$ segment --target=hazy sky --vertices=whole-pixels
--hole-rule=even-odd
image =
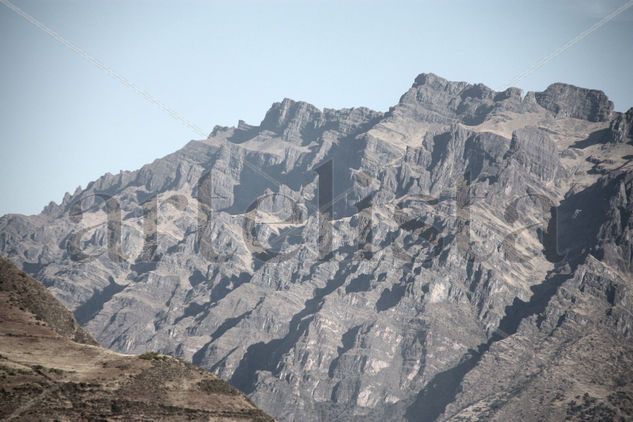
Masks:
[[[504,84],[620,6],[627,0],[542,0],[520,1],[497,0],[405,1],[337,0],[163,1],[11,0],[14,4],[208,132],[216,125],[235,125],[239,118],[257,125],[273,102],[288,97],[331,108],[364,106],[383,111],[398,101],[418,73],[433,72],[449,79],[482,82],[497,90],[505,88]],[[87,184],[104,173],[131,170],[175,150],[198,135],[5,6],[0,2],[0,212],[37,213],[51,200],[59,202],[65,192]],[[516,85],[526,90],[542,90],[556,80],[604,90],[621,112],[633,106],[633,7]]]

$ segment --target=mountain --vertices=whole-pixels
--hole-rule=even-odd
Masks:
[[[209,373],[181,360],[153,353],[137,356],[119,354],[100,347],[76,322],[72,314],[36,281],[29,277],[4,258],[0,258],[0,377],[2,384],[0,391],[0,419],[5,420],[122,420],[156,420],[273,421],[246,398],[225,382]]]
[[[631,340],[633,319],[632,247],[633,111],[618,113],[603,92],[558,83],[537,93],[511,88],[499,93],[481,84],[448,81],[433,74],[421,74],[397,104],[384,113],[362,108],[330,110],[287,99],[273,105],[258,126],[240,121],[237,127],[216,127],[207,139],[189,142],[183,148],[136,171],[107,174],[34,216],[8,215],[0,218],[0,251],[50,290],[101,344],[122,354],[157,350],[207,368],[249,395],[260,408],[282,421],[473,420],[586,420],[595,417],[631,418],[633,396]]]

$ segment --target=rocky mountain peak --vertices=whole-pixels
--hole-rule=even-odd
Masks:
[[[496,92],[495,99],[497,101],[501,101],[509,99],[516,99],[521,100],[523,91],[519,88],[514,87],[510,87],[505,90],[497,93]]]
[[[415,88],[419,90],[432,91],[446,91],[454,94],[459,92],[469,85],[467,82],[460,82],[450,81],[432,73],[422,73],[415,78],[412,88]]]
[[[596,122],[608,121],[611,117],[614,106],[605,93],[599,90],[581,88],[573,85],[562,83],[554,83],[542,92],[535,93],[536,100],[538,104],[560,117],[569,117]]]
[[[632,352],[631,209],[633,185],[629,139],[632,113],[611,113],[612,105],[601,92],[557,83],[543,92],[522,94],[516,87],[498,93],[482,84],[449,81],[433,74],[422,74],[387,114],[363,108],[325,109],[287,99],[274,104],[258,127],[239,122],[237,127],[215,129],[211,139],[191,142],[178,151],[133,172],[102,176],[49,215],[0,217],[0,251],[39,280],[72,310],[93,337],[119,353],[143,353],[149,348],[199,364],[244,389],[256,403],[281,421],[407,421],[458,420],[564,420],[566,415],[586,414],[576,398],[588,390],[593,396],[585,403],[601,415],[633,414]],[[574,355],[573,378],[566,368],[570,355]],[[109,207],[100,197],[105,192],[112,200]]]
[[[423,119],[430,123],[449,124],[459,121],[472,125],[481,123],[485,117],[494,107],[496,93],[491,89],[483,84],[470,84],[466,82],[455,82],[447,80],[431,73],[423,73],[416,78],[412,86],[401,98],[399,103],[395,108],[395,112],[414,115],[416,119]]]
[[[281,102],[277,102],[273,104],[266,114],[260,125],[261,130],[267,130],[281,134],[285,132],[288,133],[298,133],[308,125],[314,126],[315,122],[321,121],[322,112],[316,107],[308,103],[285,98]]]

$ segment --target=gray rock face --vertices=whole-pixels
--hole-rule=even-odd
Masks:
[[[587,120],[594,122],[607,121],[611,116],[613,109],[613,104],[602,91],[585,89],[566,84],[558,83],[549,86],[544,92],[536,94],[536,100],[541,106],[559,116],[569,117]]]
[[[629,143],[633,142],[633,107],[625,113],[619,113],[611,122],[609,130],[609,141],[615,143]]]
[[[629,381],[633,373],[633,317],[631,313],[630,238],[631,219],[628,212],[633,186],[631,173],[615,173],[598,181],[595,185],[564,200],[560,206],[566,213],[582,204],[589,216],[578,216],[568,223],[571,229],[591,231],[591,235],[582,237],[568,236],[566,267],[550,273],[548,281],[559,285],[547,302],[540,305],[539,312],[523,319],[515,334],[492,344],[477,364],[463,379],[462,390],[442,415],[441,420],[596,420],[629,420],[633,414]],[[594,234],[597,230],[599,240],[596,245]]]
[[[8,215],[0,218],[0,250],[62,300],[101,344],[120,352],[155,350],[187,359],[216,373],[247,393],[265,411],[283,421],[423,420],[480,418],[554,420],[567,413],[577,419],[586,407],[606,406],[617,415],[626,415],[633,388],[626,368],[593,364],[603,356],[627,362],[630,345],[631,279],[631,177],[627,165],[633,145],[607,142],[612,105],[602,93],[559,84],[524,96],[515,87],[499,93],[484,86],[446,80],[424,73],[386,114],[362,108],[330,110],[286,99],[273,105],[258,127],[241,122],[236,128],[216,127],[208,139],[190,142],[185,147],[134,172],[106,175],[35,216]],[[567,390],[569,374],[560,356],[564,352],[573,356],[573,372],[583,375]],[[574,396],[588,392],[587,404]],[[525,366],[524,354],[537,359]],[[589,338],[588,343],[573,343],[574,338]]]

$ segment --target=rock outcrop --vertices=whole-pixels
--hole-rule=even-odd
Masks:
[[[611,122],[609,130],[609,141],[615,143],[633,143],[633,107],[625,113],[619,113]]]
[[[595,122],[608,121],[612,115],[613,109],[613,104],[603,92],[598,90],[590,90],[573,86],[567,84],[557,83],[549,86],[544,92],[536,94],[536,100],[541,106],[557,115],[555,116],[577,118]]]
[[[37,279],[74,312],[82,324],[101,344],[121,353],[143,353],[153,349],[208,368],[249,395],[258,406],[282,421],[425,420],[478,417],[483,418],[558,420],[563,414],[576,419],[589,407],[604,403],[614,415],[627,415],[632,385],[626,368],[595,364],[602,356],[628,362],[631,306],[630,179],[633,144],[611,141],[608,133],[629,133],[603,93],[556,83],[543,92],[522,94],[516,87],[498,93],[483,85],[449,81],[424,73],[386,114],[363,108],[332,110],[286,99],[273,105],[260,124],[216,127],[207,139],[190,142],[180,150],[130,173],[108,174],[34,216],[8,215],[0,218],[0,251]],[[583,376],[567,391],[564,352],[573,355],[573,371]],[[570,339],[586,337],[594,347]],[[524,366],[524,353],[536,359]]]

